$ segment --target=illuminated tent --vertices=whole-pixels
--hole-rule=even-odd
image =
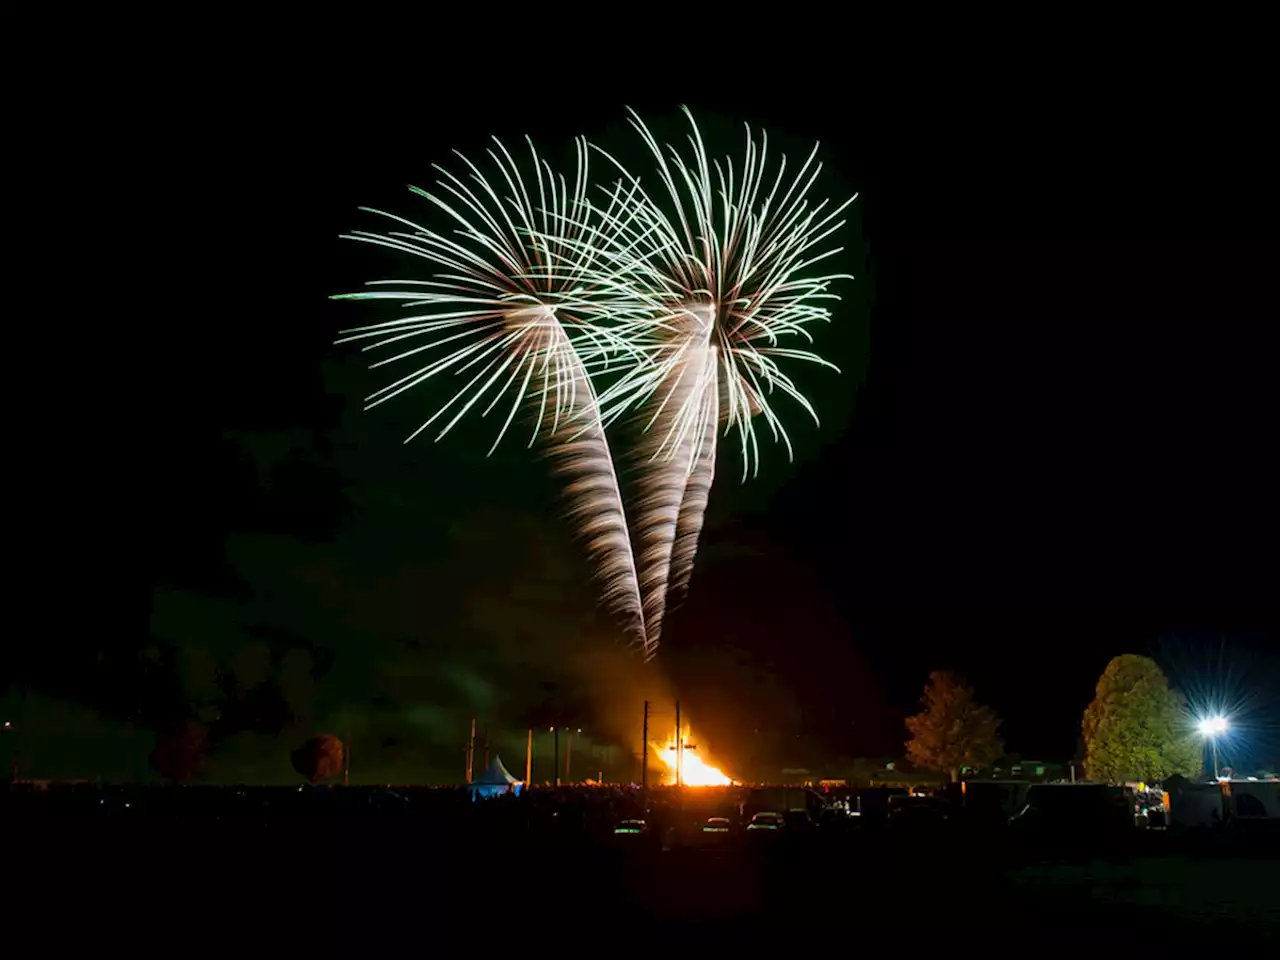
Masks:
[[[489,767],[473,778],[468,788],[471,799],[486,798],[508,793],[519,794],[523,784],[509,773],[502,763],[500,757],[495,756]]]

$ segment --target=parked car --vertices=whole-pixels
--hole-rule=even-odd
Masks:
[[[748,824],[747,829],[748,833],[775,833],[786,828],[786,822],[782,814],[775,812],[761,812],[753,815]]]
[[[1135,828],[1135,795],[1133,789],[1098,783],[1076,783],[1072,784],[1034,784],[1027,790],[1025,806],[1009,820],[1010,827],[1022,835],[1042,839],[1078,838],[1091,840],[1132,833]]]
[[[917,827],[936,826],[948,821],[951,809],[945,799],[937,797],[917,795],[915,796],[897,796],[889,798],[888,811],[888,822],[892,827]]]

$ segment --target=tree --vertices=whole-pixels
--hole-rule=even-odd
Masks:
[[[292,752],[291,759],[294,769],[310,783],[314,784],[336,776],[342,772],[344,755],[343,744],[338,737],[328,734],[322,734],[311,738]]]
[[[952,780],[956,780],[962,767],[984,768],[990,766],[1001,756],[1003,749],[998,733],[1000,720],[993,710],[976,702],[973,690],[959,677],[946,671],[935,671],[930,676],[921,701],[925,711],[907,719],[906,724],[913,738],[906,743],[908,758],[921,767],[949,774]]]
[[[1090,779],[1114,782],[1143,781],[1161,781],[1175,774],[1195,779],[1202,771],[1202,746],[1189,722],[1185,698],[1168,684],[1165,674],[1152,659],[1136,655],[1123,655],[1111,659],[1097,684],[1095,697],[1084,712],[1082,727],[1086,750],[1085,761],[1086,772]]]
[[[169,730],[157,737],[156,745],[150,756],[151,766],[163,777],[170,780],[181,781],[193,779],[197,774],[204,758],[211,746],[208,729],[193,720],[186,718],[174,723]]]

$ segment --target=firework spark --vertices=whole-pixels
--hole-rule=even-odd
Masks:
[[[648,359],[633,364],[599,397],[605,424],[634,411],[647,433],[639,448],[645,464],[636,526],[647,638],[658,641],[670,591],[688,587],[715,467],[719,426],[740,436],[744,479],[759,470],[759,446],[753,419],[762,415],[772,434],[793,455],[790,439],[771,402],[776,391],[792,398],[817,422],[816,412],[778,363],[778,359],[804,361],[837,369],[814,351],[785,346],[788,336],[813,342],[807,326],[831,318],[824,301],[840,299],[827,288],[848,274],[807,275],[814,266],[843,249],[815,250],[845,222],[838,218],[856,197],[830,209],[828,200],[812,204],[807,195],[822,166],[814,163],[818,145],[788,181],[784,155],[767,187],[769,164],[767,134],[758,140],[747,127],[745,157],[739,169],[730,158],[710,162],[693,115],[685,109],[691,128],[692,161],[686,162],[674,147],[663,148],[633,110],[631,121],[657,164],[659,188],[654,196],[617,159],[605,154],[623,176],[608,210],[595,210],[600,226],[576,231],[593,248],[592,270],[603,270],[600,283],[623,284],[631,301],[613,303],[614,329]]]
[[[438,440],[487,397],[482,417],[507,399],[510,407],[494,447],[524,404],[537,406],[531,445],[542,431],[557,470],[566,477],[571,516],[589,546],[608,603],[623,616],[647,657],[656,649],[671,592],[688,588],[715,470],[720,429],[740,436],[744,478],[758,470],[760,453],[753,419],[761,416],[792,457],[791,441],[771,402],[776,391],[795,399],[817,422],[817,414],[777,361],[798,360],[836,368],[811,350],[786,346],[788,336],[813,341],[807,326],[830,318],[828,286],[847,274],[809,275],[813,266],[841,251],[815,249],[844,224],[838,217],[849,204],[811,203],[807,196],[821,168],[814,149],[790,179],[785,155],[771,177],[767,136],[747,130],[744,160],[710,161],[689,110],[691,161],[660,145],[634,111],[631,121],[657,163],[659,188],[654,196],[612,156],[604,154],[621,174],[602,205],[586,197],[588,146],[579,139],[577,173],[572,189],[532,152],[533,190],[498,140],[488,152],[501,177],[491,183],[466,157],[466,181],[442,169],[438,194],[414,189],[458,224],[450,237],[396,216],[372,210],[406,228],[385,233],[356,232],[350,237],[427,260],[433,271],[431,280],[383,281],[345,299],[398,299],[412,316],[347,332],[343,341],[370,341],[367,350],[416,339],[417,344],[378,362],[375,367],[440,349],[442,354],[369,397],[371,408],[448,371],[470,379],[408,439],[447,415]],[[606,436],[606,426],[631,412],[643,427],[635,553]]]
[[[530,141],[533,175],[530,181],[496,137],[488,154],[498,174],[492,181],[464,156],[457,154],[469,172],[464,180],[438,166],[437,193],[410,188],[456,222],[450,236],[395,215],[365,208],[403,227],[384,233],[356,231],[347,238],[409,254],[427,263],[432,278],[372,282],[376,289],[339,296],[335,299],[399,301],[410,316],[344,331],[340,342],[366,342],[365,351],[402,344],[405,348],[371,365],[377,367],[417,357],[421,366],[368,397],[367,410],[447,372],[466,380],[459,390],[406,439],[405,443],[447,416],[435,439],[443,438],[468,412],[480,406],[484,417],[505,401],[506,414],[490,452],[497,446],[522,408],[535,410],[530,446],[541,436],[557,471],[567,479],[568,511],[586,544],[608,605],[622,618],[630,638],[650,657],[655,647],[647,639],[632,547],[620,492],[591,378],[635,352],[601,323],[622,289],[607,268],[595,263],[592,245],[581,243],[581,234],[595,229],[585,200],[588,150],[579,140],[577,171],[572,187],[539,158]],[[613,204],[603,213],[618,216]]]

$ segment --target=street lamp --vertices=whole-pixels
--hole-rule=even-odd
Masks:
[[[19,751],[15,748],[12,757],[10,775],[10,783],[16,783],[17,779],[19,759]],[[5,720],[0,731],[7,733],[17,733],[17,728],[11,721]]]
[[[1218,749],[1217,747],[1218,737],[1225,733],[1229,728],[1229,724],[1226,718],[1221,715],[1202,719],[1199,725],[1199,732],[1210,741],[1212,752],[1215,781],[1219,779]]]

